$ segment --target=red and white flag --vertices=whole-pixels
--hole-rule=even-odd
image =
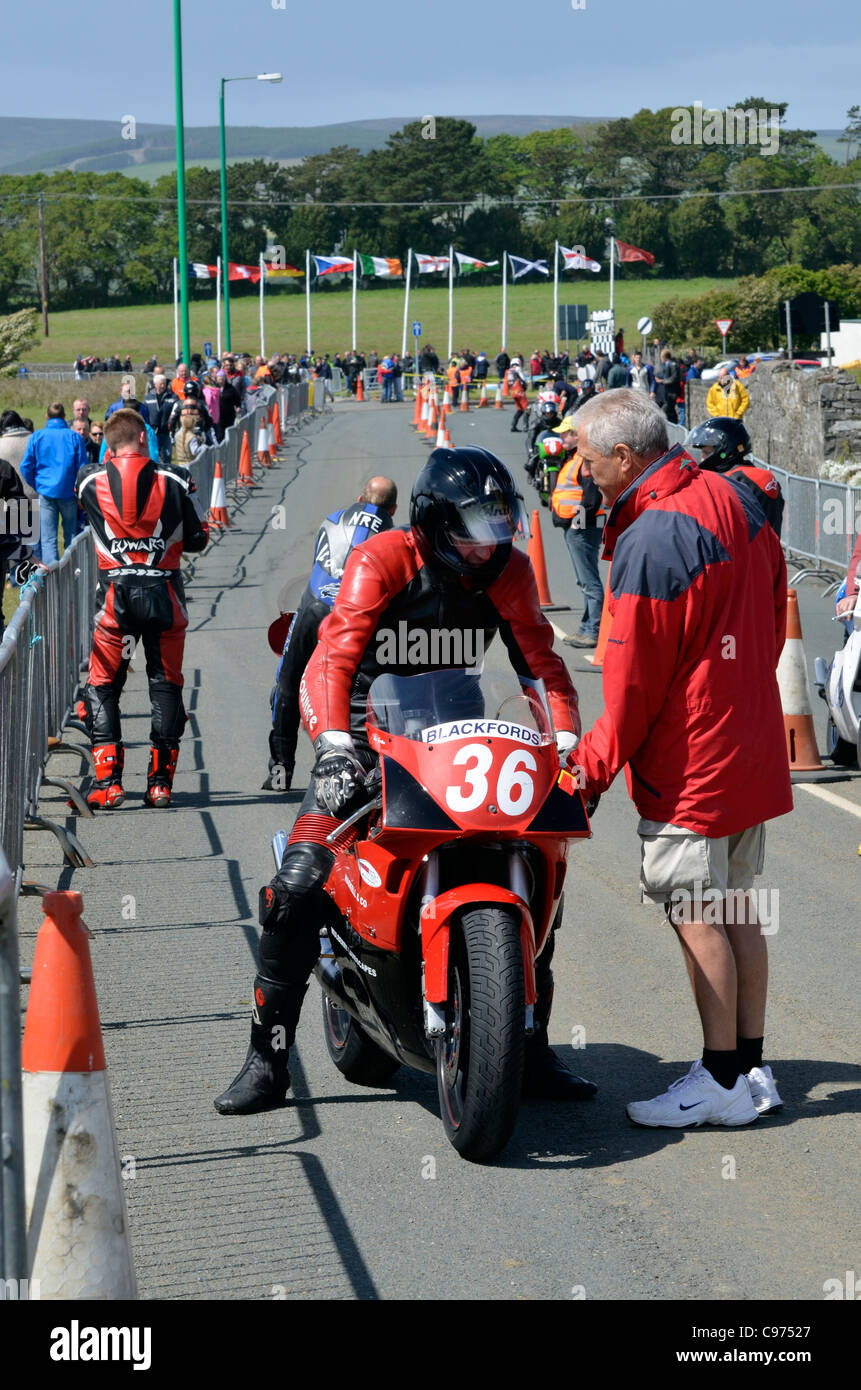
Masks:
[[[260,269],[259,265],[248,265],[233,263],[228,263],[228,278],[231,281],[246,280],[256,283],[260,280]]]
[[[563,257],[563,270],[589,270],[596,273],[601,270],[601,265],[578,250],[573,250],[560,245],[559,250]]]
[[[435,256],[423,255],[416,253],[415,257],[418,267],[418,273],[429,273],[448,270],[450,261],[449,256]]]

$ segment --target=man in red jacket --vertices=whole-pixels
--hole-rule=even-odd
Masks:
[[[576,692],[561,658],[553,650],[553,631],[540,609],[535,581],[528,558],[512,544],[522,506],[512,478],[500,460],[483,448],[435,449],[416,480],[411,497],[410,528],[381,531],[350,552],[331,615],[321,625],[318,643],[300,686],[300,709],[318,759],[278,872],[260,896],[261,937],[249,1050],[237,1077],[213,1104],[223,1114],[252,1113],[282,1104],[291,1081],[287,1063],[309,977],[319,955],[319,927],[328,912],[324,886],[335,859],[325,839],[362,799],[363,774],[377,763],[366,734],[367,693],[374,679],[386,669],[402,675],[384,654],[379,636],[403,626],[411,639],[441,627],[475,638],[470,650],[482,650],[498,631],[518,676],[544,679],[562,757],[575,745],[581,728]],[[552,938],[536,962],[535,1031],[526,1044],[524,1094],[563,1101],[588,1099],[598,1088],[568,1071],[549,1046],[547,1031],[552,997]],[[432,662],[408,666],[409,675],[454,664]]]
[[[622,389],[599,396],[578,412],[578,447],[610,509],[605,527],[604,556],[612,560],[609,606],[613,621],[603,668],[605,711],[568,760],[583,769],[586,797],[602,794],[622,768],[641,819],[643,898],[663,904],[682,945],[704,1032],[703,1058],[662,1096],[627,1106],[631,1120],[647,1126],[679,1127],[707,1122],[735,1127],[781,1105],[770,1069],[762,1064],[767,977],[766,942],[747,894],[764,864],[764,822],[793,809],[783,719],[775,671],[785,637],[787,580],[782,549],[753,492],[699,468],[679,446],[668,451],[666,421],[643,393]]]

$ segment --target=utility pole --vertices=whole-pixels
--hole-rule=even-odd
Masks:
[[[175,99],[176,113],[178,254],[178,260],[183,360],[188,364],[191,350],[189,318],[185,169],[181,28],[181,0],[173,0],[174,36]]]
[[[43,334],[46,339],[49,335],[46,255],[44,209],[44,197],[40,193],[38,201],[39,226],[40,275],[41,291]]]

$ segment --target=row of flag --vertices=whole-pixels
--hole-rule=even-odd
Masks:
[[[354,267],[354,257],[312,255],[317,275],[350,274],[357,268],[361,275],[394,278],[403,277],[402,262],[397,258],[357,254],[358,266]],[[551,272],[546,259],[532,260],[506,252],[512,279],[517,280],[532,271],[549,277]],[[580,252],[560,245],[558,250],[563,258],[563,270],[581,270],[599,273],[601,264]],[[458,274],[465,275],[487,271],[500,265],[498,260],[488,262],[459,252],[454,252]],[[615,239],[618,262],[642,261],[652,266],[655,262],[654,255],[642,249]],[[413,256],[420,274],[449,272],[450,256],[417,255]],[[228,281],[246,280],[257,284],[261,275],[260,265],[228,264]],[[295,266],[264,263],[266,279],[301,277],[305,273]],[[189,263],[190,278],[205,280],[217,278],[217,267],[202,263]]]

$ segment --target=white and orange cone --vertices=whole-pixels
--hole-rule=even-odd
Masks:
[[[231,526],[227,509],[226,492],[221,461],[217,460],[215,464],[210,507],[207,517],[208,526],[223,529]]]
[[[120,1161],[113,1123],[87,929],[81,918],[83,899],[79,893],[55,891],[43,895],[45,918],[37,938],[22,1052],[28,1250],[33,1283],[38,1279],[41,1299],[129,1300],[137,1298]]]
[[[272,463],[269,447],[269,430],[265,419],[259,424],[257,447],[257,458],[259,463],[266,468],[270,468]]]
[[[787,596],[787,631],[785,644],[778,663],[777,676],[784,719],[790,771],[817,771],[823,769],[817,746],[806,657],[804,653],[797,594],[794,589],[789,589]]]
[[[489,404],[487,390],[487,382],[485,377],[482,382],[482,387],[480,397],[476,408],[488,408]]]
[[[503,409],[503,394],[504,394],[501,383],[497,382],[496,393],[494,404],[494,409]]]

